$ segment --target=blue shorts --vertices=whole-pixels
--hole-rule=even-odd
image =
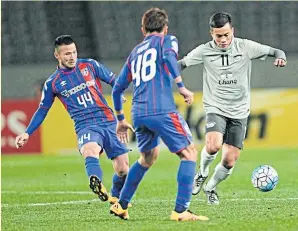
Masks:
[[[159,139],[160,137],[172,153],[177,153],[186,148],[193,140],[192,135],[188,126],[186,122],[178,112],[174,112],[172,113],[150,116],[139,118],[134,118],[133,121],[134,127],[136,132],[136,136],[140,152],[148,151],[154,148],[159,145]]]
[[[104,150],[105,151],[108,158],[111,159],[126,153],[130,151],[124,144],[119,141],[116,135],[116,124],[110,124],[112,125],[102,126],[89,126],[80,130],[77,134],[78,141],[78,145],[79,151],[83,145],[90,142],[95,142],[101,146]]]

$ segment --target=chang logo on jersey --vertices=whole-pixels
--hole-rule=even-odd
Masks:
[[[90,80],[92,81],[87,81],[86,83],[82,83],[79,85],[74,87],[69,90],[65,90],[61,92],[62,95],[66,97],[69,97],[74,94],[80,91],[85,89],[87,87],[94,86],[95,84],[95,80]]]
[[[237,84],[237,80],[235,79],[231,80],[219,80],[219,85],[224,85]]]
[[[233,79],[233,73],[229,71],[224,71],[226,72],[222,72],[220,76],[220,80],[218,81],[219,85],[224,85],[237,84],[237,79]]]

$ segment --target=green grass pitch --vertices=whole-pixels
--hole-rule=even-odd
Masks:
[[[271,230],[298,230],[298,149],[247,149],[243,151],[231,177],[217,188],[221,201],[219,206],[208,206],[202,192],[197,196],[193,196],[190,209],[194,212],[209,216],[210,220],[206,222],[175,222],[168,220],[174,205],[177,187],[176,180],[176,173],[178,168],[179,160],[176,156],[165,151],[162,152],[156,164],[149,170],[132,201],[133,207],[129,209],[130,221],[124,221],[109,214],[109,204],[100,202],[88,187],[88,180],[85,174],[84,163],[82,157],[76,154],[64,156],[38,156],[34,155],[26,156],[2,156],[2,192],[1,196],[2,206],[2,230],[8,231],[13,230],[36,230],[40,231],[47,230],[89,230],[115,231],[136,230],[204,230],[230,230]],[[250,179],[253,169],[262,164],[272,165],[277,171],[279,175],[279,182],[275,190],[265,193],[260,192],[253,188]],[[111,163],[107,158],[101,157],[100,161],[104,172],[104,184],[110,189],[113,170]],[[130,163],[134,162],[139,156],[135,153],[130,153]],[[220,159],[220,154],[211,166],[212,173],[215,165]]]

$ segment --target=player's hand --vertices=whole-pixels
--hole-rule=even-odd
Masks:
[[[16,137],[15,143],[16,147],[16,148],[20,148],[22,147],[28,142],[29,138],[29,134],[28,133],[24,133]]]
[[[184,101],[188,104],[190,105],[192,104],[194,100],[194,96],[193,92],[190,91],[184,87],[183,88],[179,88],[179,90],[180,94],[184,97]]]
[[[129,139],[129,135],[128,131],[131,130],[132,132],[136,132],[135,131],[131,124],[129,124],[125,119],[121,121],[118,121],[116,131],[117,136],[120,141],[121,142],[126,144],[127,142],[128,144]]]
[[[285,60],[281,59],[275,59],[274,64],[276,67],[285,67],[287,62]]]
[[[121,101],[122,99],[122,103],[125,103],[127,101],[126,97],[122,96]]]

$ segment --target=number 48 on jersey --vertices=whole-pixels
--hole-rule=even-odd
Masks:
[[[151,48],[147,50],[142,54],[138,55],[138,57],[131,62],[131,66],[132,78],[136,80],[135,87],[139,86],[141,82],[141,80],[144,82],[151,81],[149,80],[153,79],[156,74],[156,67],[157,51],[155,48]]]

